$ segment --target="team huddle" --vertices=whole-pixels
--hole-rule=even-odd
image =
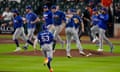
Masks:
[[[13,39],[16,45],[16,49],[14,51],[16,52],[21,50],[18,40],[18,37],[21,37],[26,43],[23,47],[24,50],[27,50],[29,45],[33,46],[34,49],[36,49],[37,42],[38,43],[39,43],[42,50],[43,54],[45,58],[44,65],[47,65],[50,71],[51,72],[53,72],[53,70],[50,64],[52,60],[53,56],[53,52],[55,52],[55,47],[57,42],[59,42],[61,43],[61,47],[63,48],[65,43],[66,43],[66,55],[69,59],[70,58],[72,57],[70,52],[71,50],[71,41],[74,40],[78,49],[79,54],[84,56],[88,56],[87,55],[83,50],[83,48],[80,41],[79,36],[79,32],[84,32],[84,24],[82,16],[78,15],[77,10],[73,9],[68,9],[66,13],[63,12],[59,10],[59,6],[54,5],[49,9],[47,5],[43,6],[43,15],[42,19],[38,19],[40,18],[32,11],[32,7],[31,6],[27,6],[26,9],[26,14],[24,18],[20,16],[18,10],[14,10],[12,11],[14,16],[13,21],[9,22],[10,25],[13,24],[15,31],[13,35]],[[93,8],[93,13],[91,17],[91,20],[88,20],[90,23],[92,27],[91,28],[91,37],[92,37],[91,41],[94,42],[98,41],[97,42],[99,46],[97,51],[103,52],[103,40],[105,40],[108,45],[109,43],[110,48],[110,52],[112,53],[114,48],[113,44],[109,41],[105,34],[105,32],[107,28],[107,22],[109,18],[109,16],[106,8],[101,8],[101,9],[99,12],[97,8]],[[39,32],[35,38],[34,36],[34,32],[36,28],[36,23],[40,21],[44,22],[43,23],[42,27],[41,25],[42,31]],[[59,34],[64,28],[65,30],[66,38],[66,42],[63,40],[62,39]],[[25,35],[23,25],[24,24],[27,23],[27,29],[28,33],[27,36]],[[31,42],[33,42],[32,40],[34,39],[34,43]],[[5,26],[5,24],[1,25],[4,26]]]

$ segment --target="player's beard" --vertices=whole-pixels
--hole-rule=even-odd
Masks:
[[[13,13],[13,17],[16,17],[18,15],[14,14]]]
[[[102,14],[105,14],[107,12],[102,11]]]
[[[30,11],[31,10],[26,10],[26,13],[29,13]]]

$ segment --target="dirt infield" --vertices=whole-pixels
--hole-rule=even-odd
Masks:
[[[13,44],[15,42],[11,39],[0,39],[0,44]],[[87,40],[82,40],[81,43],[88,44],[93,44],[93,43]],[[109,40],[118,40],[119,42],[120,39],[113,38],[111,39]],[[19,42],[22,43],[26,43],[24,41],[20,39]],[[113,43],[113,45],[120,45],[120,43]],[[75,42],[73,41],[72,41],[73,43]],[[105,43],[104,42],[104,44],[105,44]]]
[[[94,50],[90,50],[86,49],[84,50],[86,54],[92,53],[90,54],[93,54],[89,57],[99,57],[112,56],[120,56],[120,52],[119,54],[115,53],[103,52],[98,52]],[[42,52],[39,50],[35,51],[31,51],[17,52],[6,53],[4,54],[10,55],[14,55],[27,56],[42,56]],[[65,57],[66,55],[66,51],[62,49],[57,50],[55,51],[54,56],[61,57]],[[71,55],[74,57],[85,57],[79,54],[77,49],[73,49],[72,51],[71,49]]]
[[[92,53],[91,57],[97,57],[110,56],[120,56],[120,52],[119,54],[106,52],[98,52],[94,50],[90,50],[86,49],[84,50],[86,54],[91,53]],[[38,51],[31,51],[17,52],[5,53],[3,54],[16,55],[29,56],[42,56],[42,54],[40,50],[36,50]],[[6,38],[0,38],[0,44],[13,44],[14,42],[12,39],[8,38],[4,39]],[[66,56],[66,52],[65,49],[58,49],[60,50],[56,50],[56,53],[55,51],[54,56]],[[72,50],[71,51],[71,55],[74,57],[84,57],[78,53],[78,50],[74,49]],[[88,44],[92,44],[89,40],[89,39],[90,38],[86,37],[81,38],[83,39],[81,43]],[[115,40],[119,41],[120,39],[120,38],[110,38],[110,40]],[[21,44],[22,43],[26,43],[22,40],[19,40]],[[120,45],[120,43],[114,43],[114,45]]]

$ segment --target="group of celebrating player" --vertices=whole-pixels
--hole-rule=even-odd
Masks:
[[[27,6],[26,9],[26,13],[27,13],[25,18],[21,17],[19,14],[18,10],[14,10],[12,11],[14,16],[13,21],[9,22],[9,24],[13,24],[15,29],[15,31],[13,35],[13,40],[14,40],[17,47],[16,48],[15,52],[21,50],[20,45],[19,47],[18,37],[21,37],[26,43],[24,47],[23,45],[24,50],[27,50],[29,44],[33,46],[36,50],[36,44],[39,43],[42,50],[44,57],[45,55],[45,60],[44,64],[47,64],[48,68],[49,68],[50,72],[53,72],[53,70],[51,67],[50,62],[52,61],[54,49],[55,49],[56,41],[58,41],[62,44],[62,48],[65,43],[65,41],[63,41],[59,34],[63,29],[64,28],[65,28],[66,38],[66,54],[68,58],[71,58],[70,50],[71,40],[75,40],[77,45],[78,50],[79,48],[79,53],[84,56],[88,55],[83,51],[83,49],[78,35],[78,31],[81,26],[81,31],[84,32],[84,24],[82,18],[80,17],[75,9],[68,9],[66,13],[66,14],[63,12],[59,10],[59,6],[54,5],[50,7],[52,8],[50,10],[46,4],[44,7],[43,5],[43,18],[41,19],[32,11],[32,7],[31,6]],[[111,53],[113,50],[113,46],[111,42],[109,41],[105,35],[105,32],[107,28],[107,23],[109,16],[107,13],[107,9],[105,8],[101,8],[101,13],[100,11],[99,13],[97,8],[93,8],[93,13],[91,17],[91,21],[90,21],[93,26],[92,25],[91,31],[91,35],[93,38],[92,42],[95,42],[97,37],[99,44],[98,52],[99,51],[103,51],[103,40],[105,40],[110,46]],[[34,37],[34,32],[36,28],[36,23],[40,21],[43,21],[44,24],[42,26],[42,31],[39,32],[37,36],[38,37]],[[24,32],[23,24],[26,23],[27,23],[27,27],[28,33],[27,38]],[[34,43],[32,43],[32,38],[35,38]],[[98,36],[95,34],[98,33]],[[4,25],[1,26],[5,26],[5,23]]]

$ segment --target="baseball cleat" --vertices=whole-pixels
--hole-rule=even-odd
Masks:
[[[92,55],[92,53],[88,53],[86,56],[88,57]]]
[[[92,42],[93,43],[94,43],[99,39],[97,37],[93,39]]]
[[[94,39],[93,38],[92,43],[95,43],[96,41],[96,39]]]
[[[50,68],[50,72],[53,72],[53,70],[54,69]]]
[[[18,47],[13,51],[16,52],[21,51],[21,49],[22,48]]]
[[[26,46],[21,47],[25,50],[27,50],[29,48]]]
[[[71,58],[73,57],[70,55],[66,57]]]
[[[101,52],[104,50],[99,48],[99,49],[96,51]]]
[[[67,57],[70,58],[72,57],[70,53],[67,53]]]
[[[86,56],[85,52],[81,51],[79,53],[81,54],[79,55]]]
[[[45,58],[44,63],[45,66],[48,62],[48,58]]]

